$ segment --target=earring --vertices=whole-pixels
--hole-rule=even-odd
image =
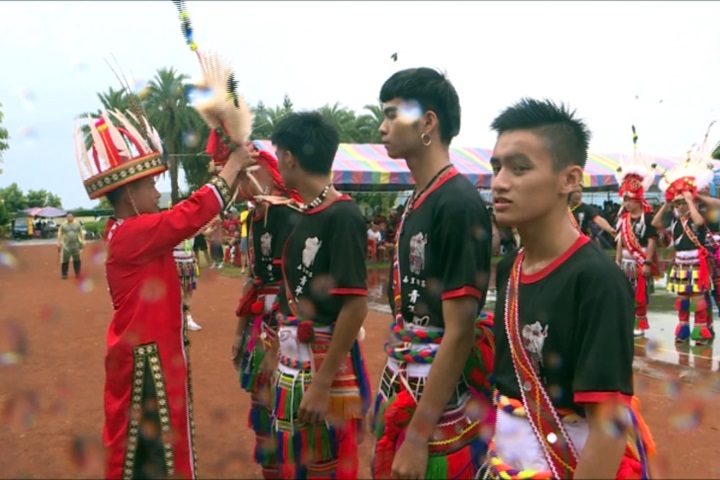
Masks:
[[[429,147],[431,145],[432,141],[431,137],[427,133],[423,133],[420,138],[422,143],[425,147]]]

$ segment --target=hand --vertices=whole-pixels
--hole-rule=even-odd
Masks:
[[[260,371],[268,373],[270,376],[274,372],[277,367],[278,361],[277,350],[270,350],[266,352],[260,365]]]
[[[305,391],[299,407],[298,418],[300,421],[308,424],[316,424],[324,420],[329,406],[330,394],[329,386],[325,387],[313,381],[309,388]]]
[[[426,442],[423,442],[418,439],[413,439],[408,431],[408,435],[395,455],[392,467],[392,478],[403,479],[421,480],[425,478],[428,460],[428,447]]]
[[[652,276],[652,272],[651,267],[649,264],[645,264],[642,268],[642,275],[645,277],[650,277]]]
[[[255,164],[255,158],[257,157],[257,153],[252,151],[251,150],[248,145],[241,145],[236,148],[229,156],[227,164],[232,165],[240,170],[243,170]]]
[[[234,366],[237,372],[239,370],[242,357],[243,335],[236,335],[234,341],[232,345],[232,354],[231,359]]]
[[[683,192],[683,197],[687,203],[689,203],[693,201],[693,196],[690,191],[687,191]]]

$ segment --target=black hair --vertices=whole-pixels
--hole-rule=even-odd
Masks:
[[[451,141],[460,131],[461,117],[461,112],[458,94],[452,84],[446,76],[438,71],[427,67],[406,69],[397,72],[387,79],[381,88],[380,95],[380,102],[387,102],[394,99],[413,100],[418,102],[424,111],[432,110],[437,115],[439,122],[439,129],[441,140],[445,145],[449,145]]]
[[[576,117],[576,113],[563,103],[559,105],[547,99],[539,100],[528,98],[524,98],[515,104],[507,108],[492,121],[491,128],[499,135],[507,131],[522,130],[532,130],[544,139],[547,146],[553,157],[553,166],[556,171],[571,165],[576,165],[584,168],[587,158],[591,133],[584,121]]]
[[[271,137],[272,144],[279,148],[289,151],[297,158],[302,169],[309,174],[328,175],[332,172],[332,166],[340,141],[337,127],[327,118],[317,111],[292,113],[281,120],[275,128]]]
[[[125,188],[124,184],[123,186],[117,188],[110,191],[105,195],[108,202],[113,208],[117,208],[121,198],[123,192]]]

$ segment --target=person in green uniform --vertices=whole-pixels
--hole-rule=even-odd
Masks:
[[[75,221],[72,213],[68,213],[66,217],[66,222],[58,230],[58,240],[57,244],[61,254],[61,265],[62,279],[68,279],[69,262],[72,257],[75,277],[79,277],[81,266],[80,253],[85,243],[82,227],[79,222]]]

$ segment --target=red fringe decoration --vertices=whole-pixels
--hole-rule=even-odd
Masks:
[[[212,159],[216,166],[224,166],[228,159],[231,152],[228,146],[222,141],[222,137],[216,131],[216,129],[212,129],[209,136],[206,148],[206,152]]]
[[[638,321],[637,329],[642,330],[648,330],[649,328],[649,323],[647,319],[647,317],[640,317]]]
[[[336,480],[354,480],[358,478],[359,466],[358,442],[356,426],[358,422],[349,421],[341,428],[336,427],[336,436],[338,440]]]
[[[297,336],[298,340],[302,343],[311,343],[314,338],[314,332],[313,321],[309,320],[304,320],[299,323],[297,329]]]
[[[373,477],[377,479],[382,478],[391,478],[392,470],[392,466],[397,448],[399,447],[401,434],[409,424],[416,407],[415,402],[411,395],[404,389],[396,395],[394,399],[389,400],[391,403],[386,409],[384,413],[384,430],[382,436],[377,442],[375,450],[375,456]]]
[[[253,315],[259,315],[263,312],[264,308],[264,302],[260,301],[255,301],[251,306],[250,310]]]

